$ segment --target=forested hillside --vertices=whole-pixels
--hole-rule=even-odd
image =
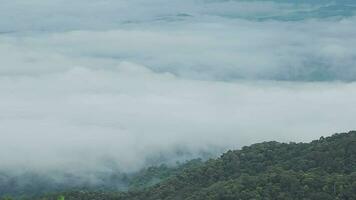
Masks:
[[[328,138],[324,138],[307,144],[283,144],[275,142],[268,142],[245,147],[241,150],[227,152],[217,159],[206,162],[204,166],[190,169],[158,185],[143,192],[131,193],[121,199],[301,199],[305,198],[314,199],[356,199],[356,132],[351,132],[346,134],[338,134]]]
[[[141,190],[135,190],[125,193],[85,192],[86,191],[62,193],[63,197],[67,200],[95,199],[130,200],[178,200],[182,199],[197,200],[213,199],[217,200],[254,199],[319,199],[327,200],[336,199],[348,200],[356,199],[356,131],[346,133],[336,134],[330,137],[321,138],[310,143],[290,143],[266,142],[244,147],[240,150],[228,151],[218,158],[209,160],[202,165],[191,165],[180,172],[157,184]],[[41,198],[45,200],[57,199],[59,194]]]
[[[170,165],[162,164],[145,168],[137,172],[131,173],[123,173],[118,170],[110,173],[100,173],[86,175],[89,177],[91,176],[95,181],[90,182],[89,178],[83,178],[83,175],[79,176],[76,174],[56,174],[32,172],[26,172],[19,174],[7,173],[6,171],[0,172],[0,198],[3,196],[11,196],[22,199],[22,198],[27,197],[24,199],[35,199],[47,193],[59,193],[65,191],[77,191],[81,190],[88,191],[98,191],[115,192],[131,190],[137,190],[152,186],[172,176],[180,173],[184,170],[192,167],[193,166],[199,166],[203,164],[202,159],[194,159],[187,162]],[[56,182],[56,178],[62,180]]]

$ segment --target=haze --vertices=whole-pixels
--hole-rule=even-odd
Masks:
[[[290,141],[307,141],[335,133],[355,129],[356,97],[356,29],[355,4],[350,1],[286,1],[150,0],[79,0],[75,1],[63,0],[46,1],[42,0],[0,0],[0,155],[1,169],[38,170],[105,170],[114,166],[123,171],[134,171],[144,166],[156,157],[163,157],[166,162],[189,159],[206,153],[214,155],[225,150],[267,140]]]

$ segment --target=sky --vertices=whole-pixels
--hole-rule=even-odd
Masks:
[[[356,53],[354,49],[356,45],[356,4],[351,1],[272,1],[204,0],[101,0],[51,0],[0,0],[0,155],[1,169],[54,170],[74,171],[79,170],[109,170],[114,166],[123,171],[137,170],[158,158],[169,161],[190,159],[208,153],[214,155],[223,151],[267,140],[306,142],[336,133],[355,129],[356,121]]]

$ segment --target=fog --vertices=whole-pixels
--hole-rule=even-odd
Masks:
[[[44,1],[40,0],[14,1],[0,0],[0,155],[1,169],[46,171],[57,170],[70,172],[107,170],[113,168],[126,172],[136,171],[159,157],[168,162],[198,157],[206,153],[213,155],[256,142],[268,140],[305,142],[335,133],[355,129],[356,97],[356,38],[356,27],[355,6],[347,1],[319,1],[296,3],[289,1],[185,1],[106,0],[102,1],[86,0],[70,1],[66,0]]]

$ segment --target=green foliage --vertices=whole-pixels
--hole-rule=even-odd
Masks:
[[[216,159],[211,159],[203,163],[199,161],[189,163],[173,170],[164,165],[146,169],[133,182],[134,190],[127,192],[72,192],[64,193],[66,200],[81,200],[94,199],[117,200],[216,200],[290,200],[302,199],[307,200],[338,200],[351,200],[356,199],[356,131],[347,133],[336,134],[331,137],[323,138],[309,143],[290,143],[266,142],[244,147],[240,150],[229,151]],[[162,181],[147,188],[141,186],[151,182],[154,177],[162,178]],[[56,200],[49,196],[41,200]]]
[[[67,181],[56,183],[45,175],[38,174],[27,172],[21,175],[13,176],[4,172],[0,174],[0,200],[2,196],[10,195],[16,197],[16,199],[38,199],[38,197],[54,193],[61,194],[67,191],[83,190],[88,191],[99,191],[114,192],[132,190],[139,190],[156,184],[167,179],[168,178],[181,172],[182,170],[196,166],[202,165],[203,163],[200,158],[184,163],[169,167],[165,165],[155,166],[143,169],[139,172],[128,174],[121,173],[118,171],[112,173],[102,174],[95,174],[96,178],[102,180],[102,184],[84,184],[77,180],[75,174],[66,174]],[[57,196],[53,199],[57,200]]]
[[[57,200],[65,200],[65,198],[62,194],[61,196],[59,196]]]
[[[152,186],[172,176],[176,175],[180,173],[184,170],[190,168],[198,167],[202,165],[203,163],[201,159],[195,159],[190,161],[183,164],[181,164],[176,167],[169,167],[165,165],[161,165],[157,167],[153,166],[146,169],[141,170],[141,171],[133,176],[129,181],[129,186],[130,190],[138,190],[143,189],[147,187]]]
[[[356,132],[348,132],[350,133],[337,134],[331,137],[324,138],[308,143],[291,143],[287,144],[275,142],[266,142],[257,144],[242,148],[241,150],[229,151],[217,159],[212,159],[208,161],[201,166],[194,168],[187,168],[180,173],[150,188],[137,192],[126,193],[120,198],[127,200],[138,200],[142,199],[151,200],[159,199],[170,200],[178,200],[182,199],[193,200],[210,200],[261,199],[327,199],[356,199]]]
[[[6,197],[1,198],[1,200],[12,200],[13,198],[9,196],[4,196]]]

